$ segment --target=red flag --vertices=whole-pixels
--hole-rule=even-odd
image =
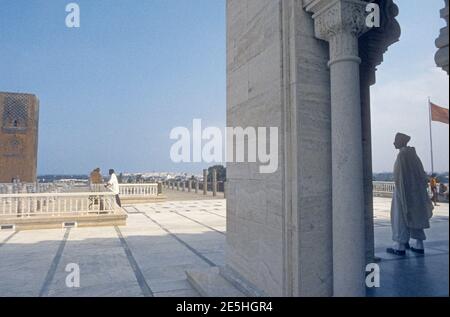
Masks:
[[[432,121],[441,122],[447,124],[449,124],[449,109],[444,108],[436,105],[430,102],[431,111]]]

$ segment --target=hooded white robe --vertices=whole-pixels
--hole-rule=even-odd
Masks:
[[[423,241],[426,240],[424,229],[430,228],[430,220],[432,216],[433,206],[427,192],[427,185],[428,178],[424,170],[423,165],[419,157],[417,156],[415,148],[411,147],[403,147],[400,151],[395,164],[394,169],[395,190],[392,202],[391,211],[391,221],[394,241],[405,244],[412,238]]]

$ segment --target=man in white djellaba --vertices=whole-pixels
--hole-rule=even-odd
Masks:
[[[118,179],[115,173],[114,169],[110,169],[109,172],[110,178],[105,187],[109,188],[114,194],[115,195],[116,203],[119,207],[122,207],[121,202],[119,195],[120,193],[120,189]]]
[[[406,256],[406,249],[419,254],[425,254],[424,243],[426,237],[424,229],[430,228],[430,220],[433,214],[433,206],[427,191],[428,181],[428,177],[425,171],[422,163],[416,152],[415,148],[407,146],[412,137],[399,133],[395,137],[394,147],[399,150],[399,153],[394,168],[395,189],[391,207],[391,221],[394,245],[393,248],[388,248],[387,252],[395,255],[402,256]],[[416,239],[416,244],[410,247],[409,243],[410,239]]]

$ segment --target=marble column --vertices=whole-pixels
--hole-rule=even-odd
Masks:
[[[332,155],[332,173],[333,243],[333,296],[365,296],[365,246],[364,185],[361,111],[360,66],[361,60],[358,49],[358,38],[368,30],[366,26],[366,12],[367,2],[354,0],[338,0],[336,1],[314,1],[305,9],[313,13],[316,37],[329,42],[330,58],[328,65],[330,69],[331,95]]]
[[[208,177],[208,171],[209,170],[205,169],[203,171],[203,194],[206,195],[207,195],[207,191]]]

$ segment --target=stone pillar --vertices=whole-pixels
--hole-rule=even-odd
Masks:
[[[199,182],[197,178],[195,181],[195,193],[198,194],[199,190]]]
[[[183,181],[182,184],[182,191],[185,192],[186,188],[186,181]]]
[[[190,193],[192,190],[192,179],[188,180],[188,192]]]
[[[371,73],[362,64],[361,73],[361,107],[362,129],[363,160],[364,176],[365,215],[366,255],[366,263],[373,263],[375,260],[374,220],[373,199],[373,180],[372,157],[372,131],[371,116],[370,93],[370,87],[367,76]]]
[[[436,64],[449,74],[449,33],[448,29],[449,19],[449,1],[445,0],[445,7],[441,11],[441,16],[446,22],[446,26],[440,30],[440,34],[436,42],[436,47],[439,49],[435,57]]]
[[[278,170],[272,174],[259,173],[259,164],[233,162],[227,163],[227,240],[225,265],[219,273],[248,296],[325,296],[364,295],[365,237],[364,223],[363,156],[361,117],[369,113],[367,107],[363,114],[360,109],[363,98],[360,94],[358,38],[364,30],[360,23],[365,21],[367,3],[355,0],[275,0],[271,1],[227,0],[227,127],[279,127]],[[370,51],[375,53],[374,66],[378,65],[387,46],[384,41],[370,41]],[[197,286],[203,281],[212,281],[206,273],[195,280]],[[392,0],[374,0],[388,9]],[[305,9],[314,13],[314,20]],[[344,152],[340,152],[339,145],[343,146]],[[333,163],[340,162],[342,166]]]
[[[223,183],[223,191],[224,199],[226,199],[226,189],[227,183],[225,180]]]
[[[212,188],[213,196],[216,197],[217,195],[217,170],[215,169],[213,169],[212,176]]]
[[[203,194],[206,195],[207,195],[207,191],[208,177],[208,170],[206,169],[204,169],[203,174]]]
[[[302,5],[306,1],[290,0],[257,1],[249,0],[227,0],[227,127],[277,127],[279,132],[278,157],[278,169],[272,174],[261,174],[259,163],[227,162],[227,240],[226,263],[222,275],[243,287],[250,296],[332,296],[331,163],[330,80],[328,66],[328,45],[315,37],[313,21]]]
[[[366,26],[366,12],[367,2],[354,0],[340,0],[332,2],[331,6],[329,1],[314,1],[305,9],[313,13],[316,37],[329,42],[330,58],[328,65],[330,69],[331,97],[332,171],[333,247],[333,296],[365,296],[365,245],[364,184],[362,134],[361,112],[360,71],[361,60],[358,49],[358,38],[368,30]]]
[[[177,191],[181,190],[180,189],[180,182],[177,182],[176,187],[177,187]]]

